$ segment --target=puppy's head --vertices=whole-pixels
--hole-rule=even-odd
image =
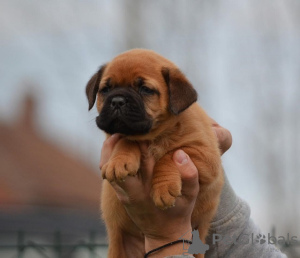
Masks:
[[[93,107],[97,98],[97,107],[99,115],[96,119],[97,126],[109,134],[118,133],[135,136],[148,134],[155,130],[172,116],[176,116],[187,108],[197,100],[197,95],[191,84],[173,63],[154,52],[149,50],[136,49],[125,52],[116,57],[109,63],[101,67],[97,73],[93,75],[86,87],[86,92],[89,104],[89,110]]]

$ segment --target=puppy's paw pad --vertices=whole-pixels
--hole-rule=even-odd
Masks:
[[[181,185],[174,183],[175,184],[170,184],[165,185],[167,184],[154,185],[152,191],[152,197],[154,202],[157,207],[163,210],[175,206],[175,201],[177,197],[181,195]]]

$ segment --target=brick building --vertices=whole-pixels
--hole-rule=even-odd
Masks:
[[[44,239],[45,232],[50,236],[54,231],[59,231],[63,234],[67,234],[68,241],[85,238],[91,230],[97,232],[97,240],[105,244],[105,230],[100,218],[99,210],[100,180],[99,175],[74,155],[63,151],[53,143],[45,139],[36,129],[34,125],[35,102],[32,97],[26,96],[24,101],[20,116],[11,124],[0,121],[0,245],[4,243],[11,244],[16,241],[15,232],[23,230],[29,238]]]

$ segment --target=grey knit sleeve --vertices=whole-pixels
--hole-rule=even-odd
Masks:
[[[205,254],[205,258],[237,258],[241,257],[250,258],[286,258],[287,256],[280,251],[276,246],[266,239],[266,237],[254,223],[250,218],[250,209],[248,204],[237,196],[236,195],[230,185],[227,178],[225,178],[225,183],[222,192],[220,204],[216,215],[211,225],[210,233],[206,240],[206,244],[209,244],[209,249]]]

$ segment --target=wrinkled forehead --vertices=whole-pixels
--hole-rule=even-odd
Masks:
[[[118,56],[111,61],[107,66],[103,75],[103,79],[106,80],[109,78],[113,81],[117,83],[124,84],[129,83],[135,80],[140,77],[146,79],[152,79],[161,80],[163,79],[161,71],[162,71],[162,67],[168,66],[168,67],[172,64],[167,60],[158,55],[155,55],[147,53],[125,53]]]

